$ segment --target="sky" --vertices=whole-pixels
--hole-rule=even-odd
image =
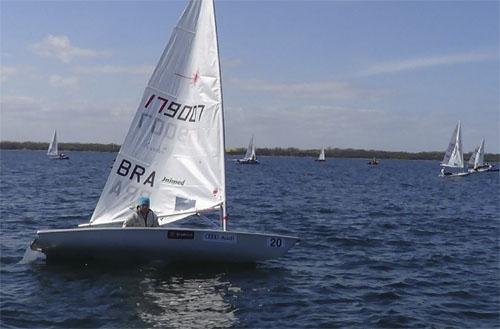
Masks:
[[[346,148],[417,152],[445,151],[457,122],[461,120],[464,151],[472,151],[485,137],[487,153],[500,153],[499,1],[227,1],[215,0],[221,62],[227,147],[245,147],[254,134],[256,147]],[[48,142],[56,128],[60,142],[122,143],[148,80],[185,6],[186,1],[12,1],[0,0],[0,69],[0,140]]]

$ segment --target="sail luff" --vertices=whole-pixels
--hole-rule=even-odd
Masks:
[[[456,166],[459,167],[463,168],[464,167],[463,150],[461,134],[461,125],[459,120],[457,137],[457,141],[456,162]]]
[[[219,84],[220,92],[221,108],[220,123],[222,128],[221,149],[222,164],[221,167],[221,177],[222,179],[221,184],[223,189],[222,193],[223,197],[223,202],[221,206],[222,214],[221,223],[222,221],[222,228],[225,232],[227,228],[227,221],[228,217],[227,212],[227,197],[226,193],[225,170],[225,130],[224,107],[224,103],[222,77],[221,69],[220,64],[220,57],[218,37],[217,26],[217,22],[214,2],[211,0],[212,10],[214,19],[214,23],[216,44],[217,58],[219,65]]]

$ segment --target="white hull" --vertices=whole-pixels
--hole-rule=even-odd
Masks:
[[[69,156],[65,155],[64,156],[56,155],[48,155],[49,159],[54,160],[68,160],[69,158]]]
[[[236,161],[240,164],[259,164],[259,161],[258,160],[246,159],[240,159]]]
[[[49,230],[39,230],[30,248],[42,252],[47,256],[47,260],[76,260],[149,261],[158,260],[168,262],[209,262],[252,263],[282,256],[298,241],[297,237],[268,234],[234,232],[215,230],[176,228],[121,228],[108,227],[104,228],[84,228]]]
[[[498,171],[498,169],[495,169],[494,166],[490,165],[488,166],[486,166],[475,169],[468,169],[469,174],[470,173],[474,173],[487,172]]]
[[[461,177],[466,176],[470,174],[469,172],[461,172],[457,173],[453,173],[439,174],[439,177]]]

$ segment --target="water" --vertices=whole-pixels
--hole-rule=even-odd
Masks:
[[[262,157],[259,166],[236,165],[227,159],[227,175],[230,227],[235,229],[298,235],[302,240],[283,258],[258,264],[255,268],[193,267],[174,268],[164,265],[47,265],[38,255],[26,250],[37,229],[71,227],[89,220],[116,154],[72,151],[70,161],[48,161],[42,151],[1,151],[1,288],[0,303],[1,328],[96,328],[128,328],[165,327],[178,328],[239,327],[264,328],[312,327],[371,328],[500,328],[500,249],[499,244],[500,182],[498,173],[484,173],[461,178],[438,178],[438,163],[434,161],[409,161],[385,160],[377,167],[366,166],[366,160],[348,159],[327,159],[326,163],[314,162],[312,158]]]

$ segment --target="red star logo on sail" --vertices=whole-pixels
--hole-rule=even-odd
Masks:
[[[199,81],[201,77],[199,73],[199,68],[193,75],[192,77],[191,77],[177,73],[174,74],[176,75],[183,78],[187,79],[192,80],[193,85],[194,85]]]
[[[200,78],[199,70],[197,70],[194,75],[193,78],[193,84],[196,84]]]

